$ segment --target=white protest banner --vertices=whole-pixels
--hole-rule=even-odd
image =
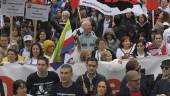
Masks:
[[[4,93],[8,94],[6,95],[9,96],[13,96],[12,87],[13,89],[12,85],[14,81],[18,79],[22,79],[22,80],[26,81],[28,75],[30,75],[32,73],[36,72],[37,68],[35,65],[23,64],[25,65],[15,64],[5,64],[4,66],[0,66],[0,81],[1,79],[6,87],[7,85],[7,88],[4,88],[8,91]],[[54,70],[54,69],[50,67],[49,66],[49,70],[55,71]]]
[[[43,5],[33,4],[27,3],[26,6],[26,16],[24,16],[28,19],[39,20],[44,21],[48,21],[49,10],[50,6]]]
[[[12,87],[13,81],[18,80],[16,79],[21,79],[26,80],[27,76],[31,73],[35,72],[37,70],[35,65],[31,65],[25,64],[26,65],[12,64],[7,64],[3,66],[0,66],[0,80],[2,80],[4,82],[7,87],[7,92],[8,94],[12,94]],[[98,73],[99,73],[103,75],[107,78],[110,83],[110,84],[114,86],[114,90],[115,90],[119,91],[120,83],[125,74],[125,68],[127,61],[128,63],[128,59],[126,60],[122,60],[116,59],[116,60],[109,62],[100,61],[98,67]],[[168,56],[161,56],[156,57],[150,56],[152,57],[146,57],[141,59],[137,59],[142,68],[145,68],[146,72],[146,74],[154,74],[155,76],[156,77],[161,71],[160,65],[162,61],[162,60],[169,59],[170,59],[170,57]],[[73,65],[72,64],[73,72],[73,80],[76,80],[78,76],[79,76],[85,73],[86,69],[86,67],[85,63],[84,63],[80,62],[82,63],[77,63]],[[59,69],[55,71],[58,73],[60,72],[60,68],[57,68]],[[53,70],[52,68],[49,70]],[[7,96],[11,96],[13,95],[9,95]]]
[[[129,12],[134,12],[134,14],[138,16],[139,15],[144,14],[144,13],[141,7],[139,6],[141,5],[133,5],[133,8],[128,8],[122,11],[121,11],[116,7],[113,8],[108,6],[107,5],[100,2],[97,1],[99,0],[80,0],[80,4],[79,2],[80,5],[90,7],[98,10],[104,14],[107,15],[113,15],[111,16],[121,14]]]
[[[2,10],[1,14],[3,15],[12,16],[24,16],[25,2],[25,0],[1,0],[1,12]]]

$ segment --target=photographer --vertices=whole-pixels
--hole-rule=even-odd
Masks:
[[[93,30],[92,29],[91,21],[88,19],[84,19],[82,22],[81,27],[77,29],[73,32],[74,35],[73,36],[77,39],[79,40],[80,45],[81,49],[91,49],[92,50],[94,48],[95,44],[95,42],[97,38]]]

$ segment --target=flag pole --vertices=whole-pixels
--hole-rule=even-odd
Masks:
[[[77,8],[80,21],[82,20],[80,12],[80,7],[78,6]]]
[[[34,42],[36,42],[37,29],[37,20],[34,20]]]
[[[13,38],[12,34],[13,28],[13,16],[10,16],[10,43],[12,43],[12,38]]]

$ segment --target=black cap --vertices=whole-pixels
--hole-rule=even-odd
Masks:
[[[168,60],[164,60],[163,59],[162,64],[161,66],[168,67],[170,67],[170,59],[166,59]]]

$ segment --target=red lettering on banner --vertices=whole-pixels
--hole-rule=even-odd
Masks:
[[[3,80],[1,81],[7,85],[7,96],[13,96],[13,80],[10,78],[6,76],[0,76],[0,80]]]
[[[136,4],[137,2],[137,0],[104,0],[105,3],[109,3],[122,2],[128,2],[132,4]]]

